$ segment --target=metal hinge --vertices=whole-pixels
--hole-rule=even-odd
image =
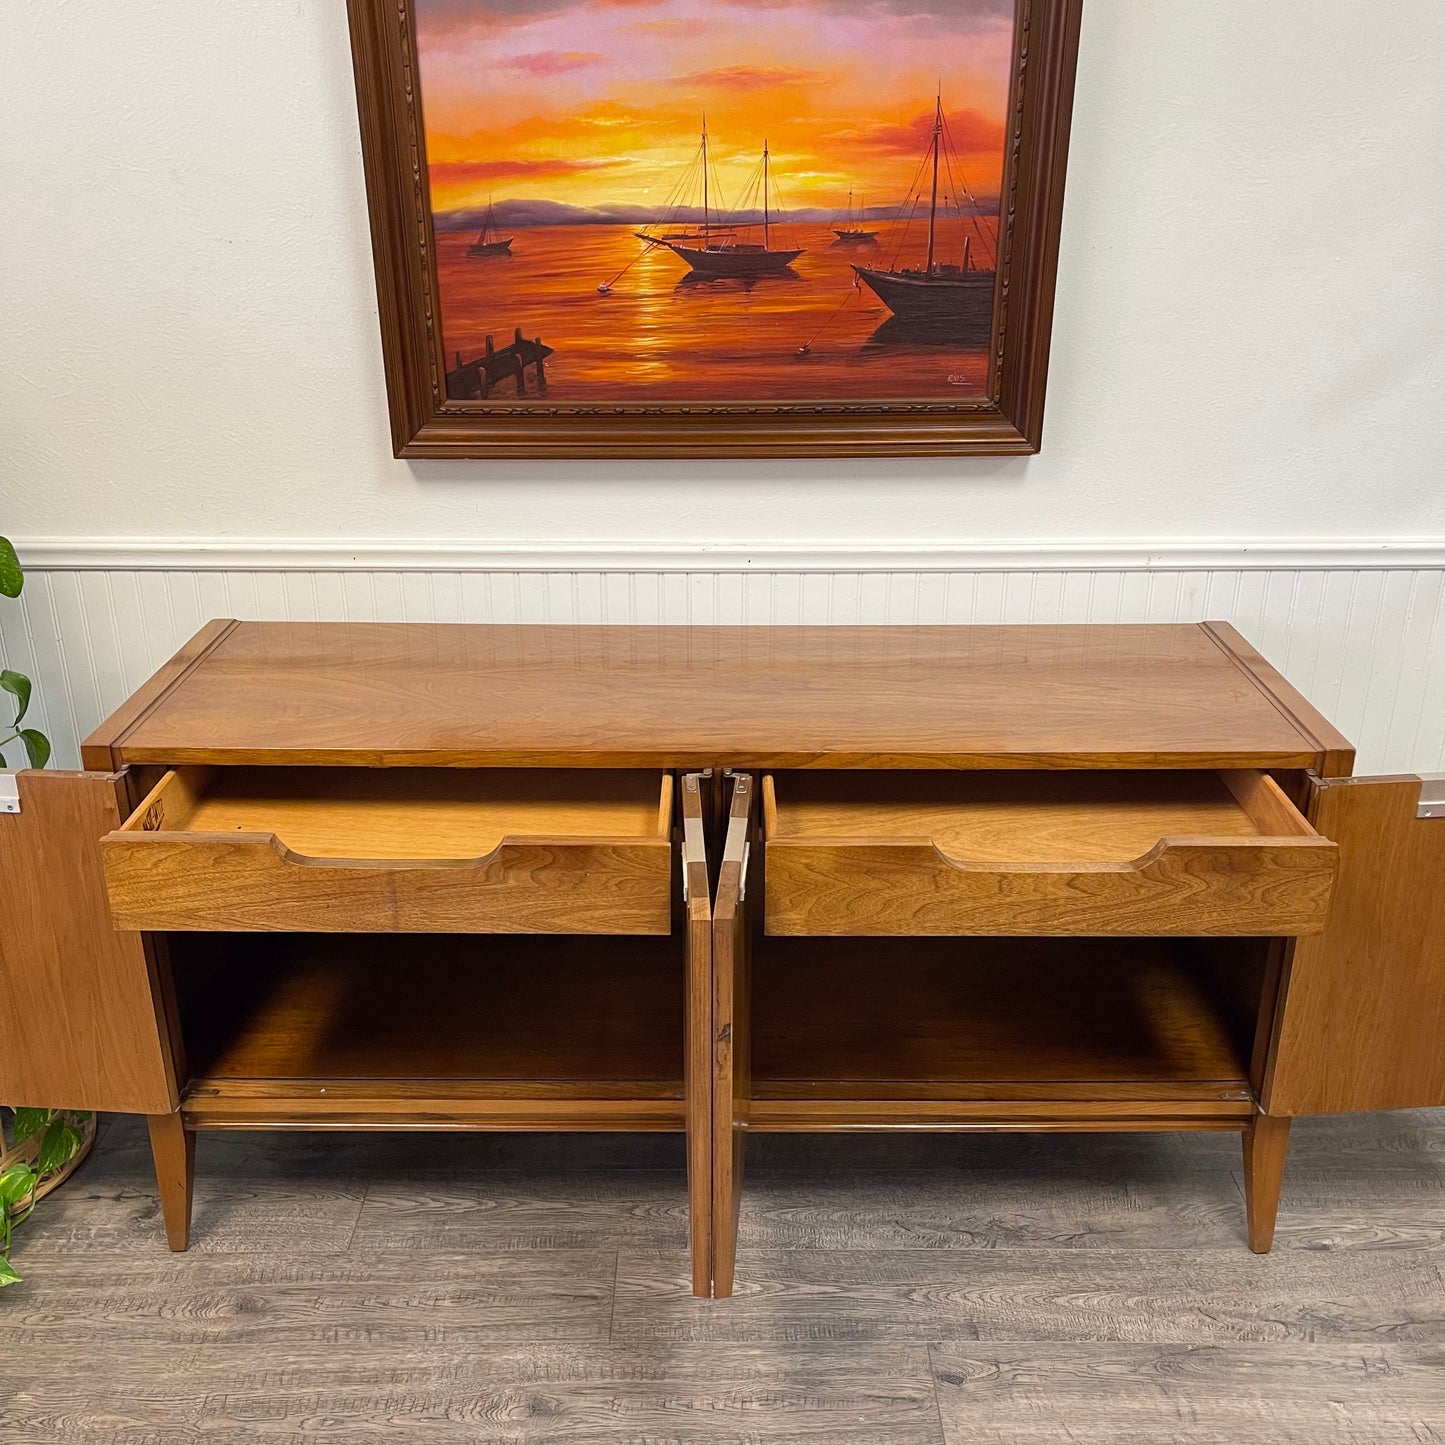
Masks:
[[[1420,774],[1421,786],[1417,810],[1417,818],[1445,818],[1445,772],[1444,773]]]
[[[1420,781],[1420,802],[1415,811],[1416,818],[1445,818],[1445,773],[1415,773]]]
[[[17,814],[21,812],[17,775],[14,770],[0,770],[0,813],[8,813]]]

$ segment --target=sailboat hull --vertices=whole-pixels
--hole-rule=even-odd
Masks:
[[[859,245],[876,243],[877,233],[872,231],[850,230],[839,230],[835,229],[834,233],[837,238],[837,245]]]
[[[802,248],[791,250],[770,250],[761,248],[729,247],[720,249],[692,247],[665,241],[659,241],[688,265],[692,270],[704,275],[725,277],[734,276],[749,276],[781,272],[791,265],[803,252]]]
[[[508,238],[487,242],[478,242],[469,247],[467,255],[474,256],[509,255],[513,237]]]
[[[992,321],[996,272],[989,270],[967,271],[952,275],[886,271],[855,265],[851,268],[899,319],[914,321],[946,321],[955,326],[980,327],[986,332]]]

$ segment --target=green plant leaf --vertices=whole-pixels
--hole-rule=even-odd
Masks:
[[[19,731],[19,737],[23,744],[31,767],[38,769],[45,767],[51,753],[51,746],[44,734],[33,728],[26,728]]]
[[[0,595],[14,598],[20,594],[23,584],[23,574],[19,561],[12,544],[5,537],[0,537]]]
[[[68,1110],[67,1113],[71,1121],[78,1126],[81,1126],[89,1123],[93,1117],[93,1111]]]
[[[13,1138],[17,1146],[47,1127],[54,1114],[54,1110],[38,1108],[15,1108],[14,1115]]]
[[[13,719],[13,725],[18,726],[23,719],[28,708],[32,691],[31,679],[20,673],[9,669],[0,670],[0,688],[14,695],[17,700],[17,710]]]
[[[77,1130],[58,1116],[48,1127],[42,1140],[34,1166],[37,1173],[43,1175],[59,1168],[75,1156],[81,1146],[81,1137]]]
[[[22,1282],[20,1277],[7,1258],[0,1257],[0,1288]]]
[[[35,1171],[26,1164],[15,1164],[0,1173],[0,1209],[9,1210],[17,1203],[28,1195],[35,1186],[37,1179]]]

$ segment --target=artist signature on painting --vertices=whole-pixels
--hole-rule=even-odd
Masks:
[[[956,373],[949,373],[947,377],[948,383],[952,385],[971,385],[971,380],[967,375]]]

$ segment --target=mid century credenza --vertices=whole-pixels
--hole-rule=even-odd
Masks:
[[[1269,1249],[1293,1115],[1445,1103],[1445,817],[1420,777],[1354,779],[1351,745],[1228,625],[783,628],[215,623],[206,628],[82,745],[83,772],[21,772],[0,828],[0,1101],[146,1114],[169,1243],[187,1247],[196,1133],[213,1128],[667,1130],[685,1132],[695,1293],[731,1293],[746,1136],[754,1130],[1234,1130],[1244,1137],[1247,1242]]]

